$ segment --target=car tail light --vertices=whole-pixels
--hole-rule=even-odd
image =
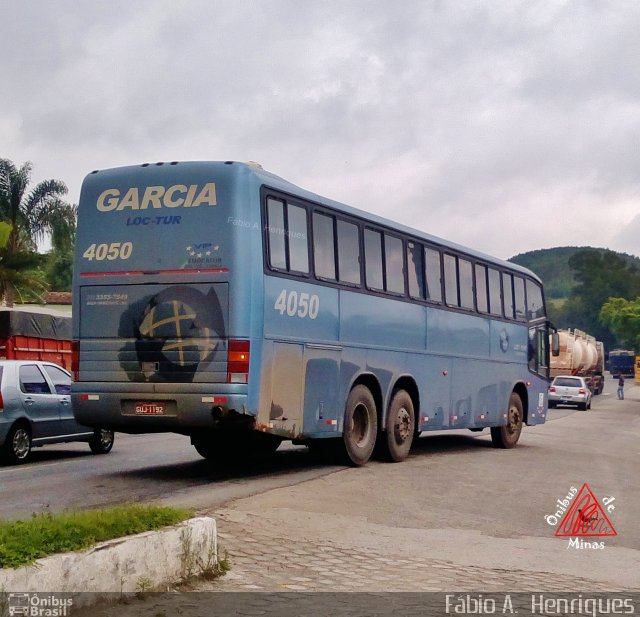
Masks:
[[[245,340],[228,340],[227,370],[227,383],[248,383],[248,379],[250,355],[250,342]]]
[[[550,392],[556,392],[556,388],[554,386],[550,386],[549,391]]]
[[[2,394],[0,391],[0,412],[3,412],[4,410],[4,403]]]
[[[586,394],[586,390],[582,388],[579,389],[579,394]]]
[[[74,381],[79,381],[79,355],[80,345],[79,341],[75,340],[71,342],[71,371]]]

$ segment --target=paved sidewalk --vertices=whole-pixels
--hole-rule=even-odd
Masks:
[[[192,617],[218,615],[225,604],[225,615],[259,615],[282,614],[282,606],[296,606],[303,612],[291,614],[316,614],[313,608],[326,608],[328,601],[339,604],[339,615],[369,614],[373,601],[380,614],[392,614],[388,592],[410,592],[398,595],[394,603],[404,605],[408,610],[425,607],[425,602],[442,602],[442,597],[416,595],[415,592],[483,593],[550,592],[579,593],[612,592],[611,584],[591,579],[546,572],[467,566],[459,567],[448,561],[421,557],[404,557],[400,554],[377,554],[361,550],[346,549],[329,541],[310,540],[304,543],[288,539],[285,529],[280,535],[263,534],[236,520],[233,511],[215,512],[218,527],[219,547],[223,556],[227,553],[232,568],[225,576],[213,581],[197,581],[162,594],[152,594],[115,605],[94,607],[73,614],[99,617],[124,616],[155,617],[182,614]],[[238,600],[227,599],[228,593],[218,597],[219,592],[234,592]]]
[[[288,540],[284,532],[281,537],[274,537],[250,530],[224,513],[216,514],[220,550],[228,552],[232,570],[218,581],[200,583],[194,587],[200,591],[239,591],[274,592],[291,591],[334,592],[375,592],[484,591],[558,591],[573,592],[577,590],[611,591],[611,584],[573,576],[564,576],[554,573],[469,566],[460,567],[447,561],[397,554],[380,554],[343,548],[328,541],[319,544],[317,540],[301,543]]]

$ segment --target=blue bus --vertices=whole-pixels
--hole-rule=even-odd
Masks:
[[[256,163],[221,162],[169,162],[94,171],[84,179],[79,205],[74,276],[73,337],[73,408],[79,423],[128,433],[173,432],[188,435],[199,454],[211,460],[273,450],[285,439],[336,455],[353,466],[365,465],[374,450],[392,462],[407,458],[414,438],[422,431],[489,428],[494,446],[511,449],[518,441],[523,426],[545,422],[549,373],[549,331],[542,283],[531,271],[306,191],[264,170]]]

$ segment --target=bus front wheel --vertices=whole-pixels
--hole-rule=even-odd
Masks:
[[[415,415],[413,402],[409,394],[404,390],[398,390],[394,394],[389,407],[386,424],[386,429],[384,445],[384,452],[385,458],[393,462],[400,462],[406,459],[409,453],[413,440],[415,432]]]
[[[507,422],[505,426],[493,427],[491,429],[492,444],[496,447],[507,449],[515,447],[519,439],[523,424],[523,417],[524,417],[522,400],[519,395],[513,392],[510,398],[507,415]]]
[[[355,386],[350,393],[346,403],[343,435],[344,451],[348,464],[355,466],[364,466],[370,458],[376,443],[377,429],[377,413],[375,401],[369,389],[365,386],[360,384]]]

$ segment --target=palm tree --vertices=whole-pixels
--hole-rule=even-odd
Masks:
[[[73,222],[62,219],[54,221],[51,226],[51,250],[48,256],[46,271],[47,280],[51,290],[64,291],[71,289],[75,240],[76,235],[75,216]],[[77,213],[77,208],[73,205],[74,213]]]
[[[66,184],[58,180],[44,180],[28,191],[31,176],[32,166],[30,162],[26,162],[19,168],[9,159],[0,159],[0,220],[11,224],[11,229],[6,247],[0,251],[0,290],[7,305],[12,307],[17,285],[32,284],[35,280],[32,272],[35,266],[37,245],[53,228],[60,220],[75,225],[75,208],[61,199],[67,192]]]
[[[46,291],[43,274],[37,270],[42,261],[42,257],[36,253],[24,251],[10,252],[8,248],[2,248],[0,252],[0,296],[4,297],[7,307],[13,306],[16,293],[22,302],[21,289],[29,289],[39,294]]]

